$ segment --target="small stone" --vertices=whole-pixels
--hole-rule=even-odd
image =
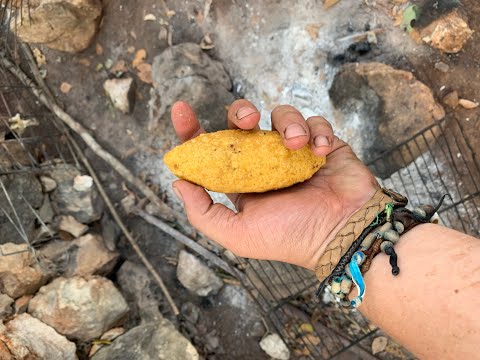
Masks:
[[[60,86],[60,91],[65,94],[66,94],[70,92],[72,88],[72,86],[71,84],[66,82],[62,82]]]
[[[86,192],[91,190],[93,185],[93,178],[87,175],[79,175],[74,178],[73,188],[77,191],[82,192]]]
[[[431,46],[440,50],[446,53],[456,53],[460,51],[466,42],[471,36],[473,32],[464,18],[457,10],[454,10],[435,20],[426,27],[420,30],[420,35],[423,41]]]
[[[131,329],[124,334],[115,339],[110,345],[102,348],[90,359],[95,360],[126,359],[135,359],[154,360],[158,359],[187,360],[198,360],[199,356],[194,346],[182,335],[177,331],[172,323],[164,318],[160,320],[140,325]]]
[[[184,287],[200,296],[206,296],[217,293],[223,285],[222,281],[214,272],[214,271],[193,255],[183,250],[180,253],[177,268],[177,277]]]
[[[438,62],[434,64],[435,68],[436,69],[441,72],[446,73],[449,71],[449,67],[446,63],[442,62]]]
[[[21,314],[16,317],[4,325],[0,325],[0,359],[50,359],[77,360],[75,343],[69,341],[63,336],[57,333],[54,329],[28,314]],[[7,353],[6,357],[3,352]]]
[[[395,229],[398,232],[396,233],[402,234],[404,231],[404,227],[403,223],[399,221],[395,221],[394,225]]]
[[[66,164],[59,164],[49,171],[49,176],[55,180],[57,184],[56,189],[51,194],[51,202],[57,214],[68,215],[72,215],[79,223],[87,224],[100,219],[103,211],[103,203],[93,183],[93,180],[88,176],[81,176],[80,171],[72,165]]]
[[[209,351],[212,351],[219,347],[220,343],[220,341],[218,337],[214,335],[215,331],[215,330],[210,333],[208,333],[205,337],[205,342],[206,346]]]
[[[56,188],[57,184],[52,178],[45,176],[40,176],[40,181],[42,186],[43,192],[48,193],[52,191]]]
[[[370,248],[373,243],[376,239],[377,238],[377,234],[373,232],[371,232],[365,237],[361,244],[361,248],[364,250],[366,250]]]
[[[58,225],[58,229],[69,233],[75,237],[75,238],[80,236],[84,234],[88,231],[89,227],[88,226],[78,222],[73,216],[69,215],[65,215],[60,217]]]
[[[380,352],[384,351],[388,343],[388,339],[385,337],[382,336],[375,338],[372,343],[372,354],[374,355]]]
[[[389,241],[384,241],[382,242],[380,247],[381,251],[385,253],[386,249],[390,247],[393,247],[393,243]]]
[[[396,231],[392,230],[388,230],[384,233],[383,238],[386,240],[390,241],[394,244],[397,243],[400,237],[398,233]]]
[[[479,105],[479,103],[478,102],[474,102],[470,100],[464,99],[460,99],[459,101],[459,105],[466,109],[473,109],[478,107]]]
[[[15,300],[14,309],[16,315],[18,315],[26,312],[28,308],[28,305],[30,301],[33,297],[33,295],[24,295],[19,298]]]
[[[256,337],[258,338],[263,337],[266,331],[265,326],[262,321],[255,321],[254,323],[247,334],[247,336],[252,337]]]
[[[128,306],[121,294],[115,287],[111,281],[105,278],[95,276],[86,278],[79,277],[67,278],[57,278],[49,284],[42,287],[30,302],[28,309],[29,313],[43,322],[51,326],[57,331],[71,339],[75,339],[83,341],[89,341],[100,336],[107,330],[118,324],[128,311]]]
[[[426,216],[426,214],[425,210],[422,209],[418,207],[415,207],[412,212],[416,215],[421,218],[425,218]]]
[[[15,299],[23,295],[35,293],[48,279],[48,275],[43,272],[34,259],[26,244],[18,244],[7,243],[0,246],[0,250],[2,254],[10,254],[1,257],[0,266],[0,291]]]
[[[55,215],[48,195],[45,195],[44,198],[43,202],[40,208],[37,212],[41,220],[46,224],[48,224],[52,222],[54,215]]]
[[[381,226],[377,232],[382,235],[387,231],[391,229],[392,229],[392,225],[391,222],[387,222]]]
[[[346,277],[344,277],[340,285],[341,292],[344,294],[349,294],[352,286],[352,280],[351,280]]]
[[[0,320],[4,319],[11,315],[13,312],[12,303],[13,305],[14,300],[6,294],[0,293]]]
[[[449,93],[443,98],[443,103],[452,108],[456,108],[458,106],[459,102],[458,92],[457,91],[453,91]]]
[[[133,78],[123,78],[121,79],[110,79],[105,81],[104,85],[104,89],[115,107],[123,113],[126,114],[130,113],[132,111],[134,103],[135,90]]]
[[[263,351],[264,351],[270,356],[275,359],[282,360],[288,360],[290,357],[290,352],[285,344],[278,334],[269,334],[261,340],[259,344]]]
[[[190,302],[187,302],[182,305],[181,309],[181,313],[185,319],[193,324],[196,324],[199,318],[200,310],[197,306]]]

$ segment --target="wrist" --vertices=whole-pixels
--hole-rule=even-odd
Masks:
[[[319,246],[309,259],[306,268],[315,271],[320,258],[325,253],[327,246],[331,243],[342,228],[344,228],[353,215],[357,213],[361,210],[380,188],[380,186],[376,183],[372,183],[371,187],[360,192],[350,194],[347,199],[338,199],[338,201],[332,204],[327,205],[329,214],[330,213],[336,214],[330,219],[326,219],[327,224],[323,224],[324,234],[314,234],[318,239],[322,239]]]

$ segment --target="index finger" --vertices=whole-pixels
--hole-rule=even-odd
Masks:
[[[241,129],[246,130],[259,129],[258,124],[260,120],[260,113],[256,107],[250,102],[244,99],[240,99],[233,102],[230,106],[228,110],[227,119],[227,124],[229,129]]]
[[[187,141],[205,132],[205,131],[200,124],[193,110],[186,102],[182,101],[178,101],[172,106],[171,111],[171,119],[176,133],[180,140],[183,142]]]

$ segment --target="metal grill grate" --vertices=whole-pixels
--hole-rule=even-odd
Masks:
[[[478,181],[480,177],[479,159],[468,144],[460,123],[455,118],[447,118],[425,129],[411,138],[379,156],[368,164],[371,169],[379,177],[379,182],[385,187],[394,189],[408,197],[411,204],[436,204],[443,194],[450,193],[452,200],[446,202],[439,212],[440,223],[476,237],[480,236],[480,191]],[[346,311],[333,303],[325,304],[313,297],[319,281],[307,270],[293,266],[269,261],[243,260],[247,279],[245,286],[249,289],[258,302],[265,315],[271,322],[298,359],[327,359],[340,357],[342,353],[352,351],[357,358],[393,358],[382,353],[372,356],[370,350],[371,342],[378,330],[356,311]],[[412,357],[405,350],[404,358]]]

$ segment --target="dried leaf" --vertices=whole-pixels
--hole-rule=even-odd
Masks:
[[[199,46],[200,46],[201,49],[206,50],[213,49],[215,46],[209,34],[207,33],[202,39]]]
[[[9,119],[8,118],[8,122],[10,130],[15,131],[18,135],[22,135],[23,133],[28,127],[33,126],[38,126],[39,124],[38,120],[34,118],[28,119],[22,119],[21,115],[18,112],[17,114]]]
[[[132,66],[133,68],[137,68],[140,64],[144,63],[145,60],[147,56],[146,50],[145,49],[141,49],[136,52],[134,60],[132,62]]]
[[[133,46],[131,46],[127,48],[127,52],[131,54],[133,54],[135,51],[135,47]]]
[[[150,64],[146,63],[142,63],[137,66],[138,76],[140,80],[148,84],[152,84],[153,82],[152,71],[152,67]]]
[[[102,46],[98,43],[97,42],[95,50],[97,55],[102,55],[104,51]]]
[[[324,0],[324,8],[327,9],[328,9],[338,3],[341,0]]]
[[[126,66],[126,64],[124,60],[120,60],[115,63],[110,70],[111,73],[115,74],[119,74],[127,72],[128,70]]]
[[[66,82],[62,82],[60,86],[60,91],[65,94],[69,93],[72,88],[72,85]]]
[[[80,58],[78,61],[79,64],[89,67],[91,64],[90,60],[86,58]]]
[[[156,19],[155,15],[150,13],[144,16],[144,21],[155,21]]]
[[[41,66],[46,64],[46,59],[44,55],[39,48],[34,48],[33,50],[33,54],[36,60],[38,67],[42,67]]]
[[[300,330],[304,333],[313,333],[314,331],[314,330],[313,326],[309,323],[302,323],[300,326]]]
[[[169,18],[173,17],[176,13],[174,10],[167,10],[166,13],[167,17]]]
[[[478,107],[479,105],[480,104],[466,99],[460,99],[458,103],[464,108],[467,109],[473,109]]]
[[[386,346],[387,346],[388,340],[386,337],[380,336],[382,337],[378,337],[373,340],[371,348],[372,348],[372,354],[374,355],[385,350]]]
[[[318,346],[320,343],[321,342],[319,337],[315,335],[311,334],[308,334],[304,336],[304,340],[305,339],[307,343],[312,344],[314,346]]]
[[[316,40],[318,37],[318,31],[321,26],[317,24],[310,24],[306,26],[306,29],[309,35],[312,40]]]

